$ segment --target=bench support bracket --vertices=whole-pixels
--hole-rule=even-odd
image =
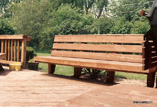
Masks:
[[[155,73],[157,72],[151,72],[153,73],[148,73],[147,76],[147,87],[154,87],[155,77]]]
[[[80,68],[74,67],[74,76],[75,78],[79,78],[81,75],[82,68]]]
[[[51,64],[49,62],[48,67],[48,74],[53,74],[55,70],[55,66],[57,65]]]
[[[106,82],[109,83],[113,83],[114,82],[115,72],[116,71],[107,71],[107,77]]]

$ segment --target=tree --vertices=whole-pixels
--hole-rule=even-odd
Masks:
[[[34,47],[36,50],[39,47],[41,32],[43,32],[43,29],[47,26],[49,25],[49,20],[53,18],[53,4],[49,2],[51,1],[49,0],[34,0],[28,1],[26,0],[21,3],[15,4],[14,5],[11,11],[12,11],[12,15],[10,17],[10,22],[14,27],[16,31],[17,34],[24,34],[32,36],[33,40],[30,43],[30,45]]]
[[[124,18],[128,21],[132,21],[130,20],[135,19],[140,20],[141,16],[140,15],[140,11],[143,9],[149,9],[151,6],[153,2],[151,1],[153,0],[118,0],[118,3],[117,1],[112,3],[110,6],[110,10],[112,15],[116,17],[126,17]]]
[[[90,29],[91,33],[98,34],[106,34],[110,33],[111,29],[114,25],[113,21],[114,22],[111,18],[104,17],[100,17],[102,18],[96,19],[95,20],[91,26],[91,31]]]
[[[2,19],[0,19],[0,35],[5,34],[11,34],[9,35],[14,34],[15,34],[15,30],[14,30],[12,26],[11,28],[11,26],[6,20]]]
[[[111,32],[109,33],[116,34],[131,34],[131,29],[133,26],[133,24],[131,22],[127,21],[126,21],[125,17],[120,17],[122,18],[119,18],[114,22],[115,24],[116,25],[111,28]]]

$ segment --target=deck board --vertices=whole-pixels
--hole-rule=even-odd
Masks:
[[[155,107],[156,107],[157,103],[157,89],[153,88],[149,88],[142,86],[133,85],[119,84],[108,85],[103,83],[103,84],[80,79],[75,79],[72,77],[68,77],[52,75],[48,75],[47,73],[35,71],[28,70],[24,70],[22,71],[5,71],[0,73],[0,107],[19,106],[47,107],[62,107],[66,106],[71,107],[106,107],[121,107],[125,106],[130,107],[134,106],[137,107],[142,105],[144,107],[148,106]],[[153,101],[153,103],[149,104],[134,104],[133,101]]]

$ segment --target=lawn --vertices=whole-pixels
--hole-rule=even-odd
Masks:
[[[144,74],[129,73],[121,72],[116,72],[116,75],[115,76],[117,77],[130,79],[141,80],[146,80],[147,76]],[[67,66],[57,65],[55,70],[55,74],[64,75],[68,76],[72,76],[73,74],[73,67]],[[48,70],[48,65],[44,63],[40,63],[39,65],[39,69],[43,70],[45,72],[49,71]],[[37,56],[50,56],[50,54],[48,53],[37,53]]]

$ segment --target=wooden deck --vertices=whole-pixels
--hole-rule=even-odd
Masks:
[[[86,80],[85,81],[80,79],[79,80],[72,78],[74,77],[69,77],[57,76],[49,75],[46,73],[35,71],[28,70],[24,70],[22,71],[14,71],[10,72],[10,71],[1,72],[0,75],[0,107],[10,106],[13,107],[29,107],[27,106],[36,107],[138,107],[140,106],[145,107],[149,106],[150,107],[157,107],[157,89],[153,88],[149,88],[141,86],[121,84],[117,84],[109,85]],[[148,100],[149,104],[146,104]],[[143,103],[142,104],[143,101],[147,101]]]

